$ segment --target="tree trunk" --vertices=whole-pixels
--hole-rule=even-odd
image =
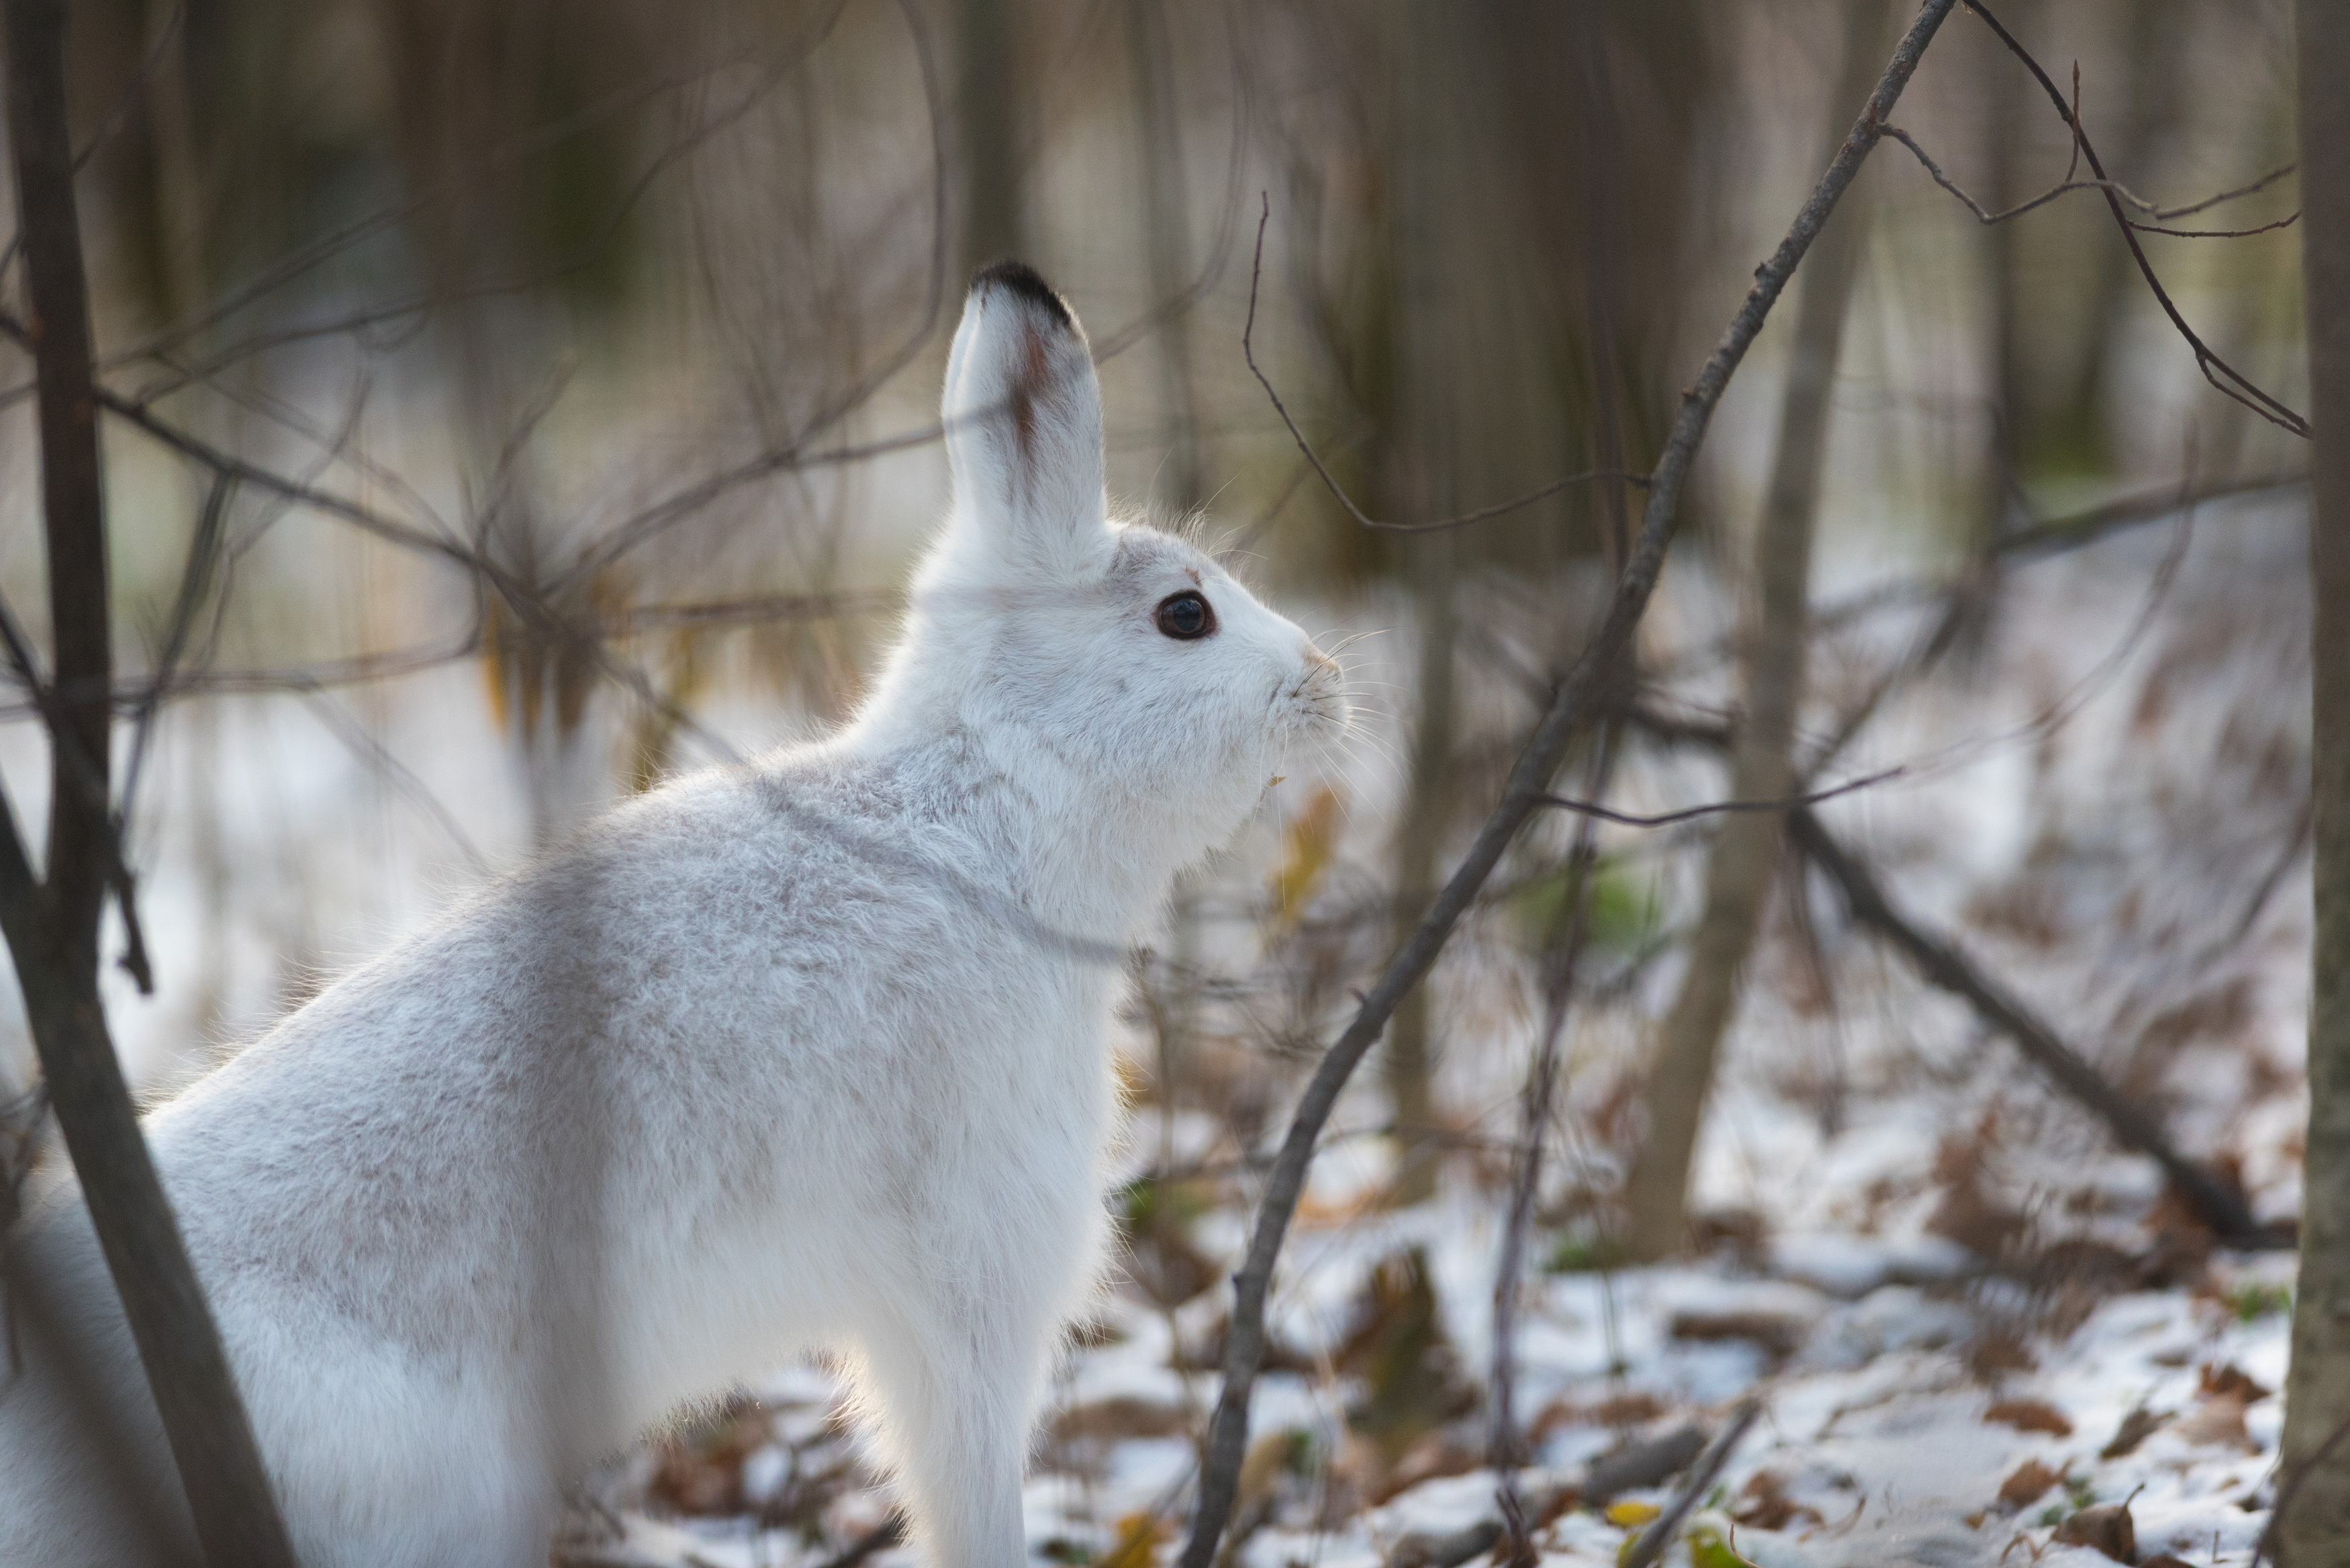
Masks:
[[[1848,297],[1866,235],[1866,213],[1850,197],[1820,235],[1800,273],[1798,312],[1773,472],[1753,547],[1758,600],[1746,655],[1744,709],[1733,758],[1732,798],[1776,799],[1791,793],[1791,744],[1803,689],[1812,540],[1831,410],[1829,397]],[[1726,816],[1709,857],[1704,911],[1691,938],[1681,987],[1660,1029],[1645,1094],[1647,1133],[1627,1183],[1625,1247],[1637,1257],[1662,1257],[1682,1241],[1690,1165],[1722,1035],[1733,1011],[1741,975],[1781,850],[1783,822],[1779,814],[1755,813]],[[1831,112],[1831,151],[1848,128],[1853,105],[1866,98],[1877,73],[1884,14],[1880,0],[1850,0],[1843,66]]]
[[[2281,1472],[2280,1561],[2294,1568],[2338,1568],[2350,1563],[2350,10],[2334,0],[2301,0],[2297,6],[2304,286],[2312,400],[2313,794],[2314,833],[2314,929],[2308,1066],[2311,1108],[2304,1155],[2301,1249]]]

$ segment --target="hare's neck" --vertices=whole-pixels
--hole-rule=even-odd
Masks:
[[[1055,802],[1031,797],[1030,809],[1016,818],[1031,903],[1042,919],[1079,934],[1118,942],[1139,940],[1157,913],[1177,872],[1193,857],[1182,850],[1189,835],[1128,801],[1112,801],[1098,792],[1091,798]]]
[[[1018,895],[1041,919],[1095,940],[1120,942],[1137,939],[1149,927],[1177,873],[1217,842],[1217,826],[1142,801],[1114,781],[1099,779],[1058,753],[1046,736],[1016,725],[968,720],[955,691],[912,680],[893,668],[877,696],[839,743],[874,760],[889,757],[934,779],[940,797],[958,800],[973,816],[971,828],[1005,851]]]
[[[1003,735],[983,729],[946,736],[941,750],[954,754],[950,762],[972,785],[967,800],[982,820],[972,826],[1003,846],[1022,900],[1044,922],[1093,940],[1127,942],[1143,935],[1178,871],[1197,856],[1200,827],[1138,800],[1112,782],[1096,779],[1051,754],[1031,736]]]

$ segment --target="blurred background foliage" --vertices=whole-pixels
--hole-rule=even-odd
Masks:
[[[1190,518],[1331,625],[1384,630],[1362,655],[1373,756],[1302,810],[1274,922],[1293,929],[1346,836],[1407,925],[1487,800],[1513,742],[1495,697],[1572,656],[1631,518],[1679,389],[1805,181],[1846,48],[1878,0],[1740,7],[1715,0],[1288,0],[1231,5],[1148,0],[710,0],[658,8],[598,0],[94,0],[74,6],[70,59],[108,384],[202,440],[480,554],[507,586],[246,484],[165,735],[183,784],[131,805],[187,856],[202,1028],[243,1031],[309,988],[321,947],[418,918],[441,886],[565,832],[600,802],[742,742],[799,732],[848,712],[942,485],[926,415],[962,275],[1017,250],[1070,294],[1104,355],[1115,494],[1164,522]],[[2288,466],[2291,440],[2197,384],[2094,197],[1986,230],[1892,148],[1863,177],[1873,207],[1834,389],[1816,578],[1845,582],[1891,561],[1990,563],[1996,539],[2038,516],[2154,480],[2218,480]],[[2288,144],[2281,10],[2251,0],[2017,0],[2008,19],[2052,61],[2078,61],[2082,109],[2118,181],[2168,201],[2280,162]],[[1999,209],[2062,177],[2068,135],[1978,26],[1951,30],[1901,112],[1957,180]],[[2218,347],[2291,401],[2299,388],[2290,231],[2214,244],[2149,237],[2175,290]],[[126,669],[151,658],[208,478],[120,425],[108,431]],[[1687,513],[1682,565],[1736,614],[1788,329],[1775,321],[1724,410]],[[301,794],[292,753],[225,750],[308,747],[322,729],[353,770],[372,874],[259,868],[230,794]],[[1600,475],[1476,526],[1420,534],[1364,528],[1309,471],[1244,366],[1240,330],[1254,306],[1253,348],[1342,486],[1375,519],[1426,519],[1492,504],[1575,472]],[[1430,1084],[1447,1044],[1424,992],[1397,1019],[1386,1068],[1399,1132],[1442,1122]],[[26,607],[38,563],[28,485],[0,497],[0,582]],[[1600,947],[1646,941],[1657,897],[1615,867],[1601,881]],[[19,385],[0,415],[0,451],[28,472],[30,407]],[[1963,646],[1991,635],[1988,587],[1960,607]],[[1513,896],[1539,925],[1540,877]]]
[[[150,419],[339,504],[242,481],[131,823],[165,985],[120,1028],[146,1082],[168,1084],[462,888],[677,770],[814,731],[851,712],[944,491],[934,393],[964,275],[1010,251],[1037,264],[1085,316],[1103,366],[1117,504],[1203,536],[1351,649],[1365,721],[1358,748],[1278,796],[1241,856],[1185,884],[1140,986],[1135,1092],[1213,1111],[1245,1146],[1390,935],[1409,924],[1492,798],[1536,690],[1582,646],[1679,392],[1811,181],[1851,38],[1891,36],[1886,0],[81,0],[69,47],[104,381]],[[2111,495],[2292,472],[2295,440],[2205,387],[2090,193],[1987,229],[1888,143],[1859,182],[1867,209],[1822,437],[1814,598],[1907,570],[1963,581],[1932,629],[1950,680],[1997,680],[2005,535]],[[2077,62],[2080,108],[2116,181],[2172,203],[2243,183],[2290,155],[2287,14],[2274,0],[2009,0],[2005,18],[2054,69]],[[1727,713],[1793,332],[1783,309],[1721,408],[1634,685]],[[1430,1194],[1474,1110],[1444,1076],[1523,1022],[1498,972],[1563,929],[1560,844],[1539,836],[1503,888],[1510,940],[1468,939],[1394,1023],[1382,1079],[1404,1199]],[[2010,207],[2064,177],[2069,134],[1982,27],[1953,23],[1900,108],[1901,123],[1987,206]],[[212,475],[120,419],[105,431],[126,693],[151,671]],[[2303,398],[2293,233],[2146,240],[2171,290],[2216,348],[2289,403]],[[1616,845],[1590,882],[1586,954],[1631,1002],[1691,917],[1702,826]],[[0,589],[38,626],[32,412],[21,362],[0,396]],[[1248,345],[1339,483],[1374,520],[1428,520],[1595,475],[1474,526],[1422,533],[1365,528],[1305,464],[1243,356]],[[1898,636],[1824,648],[1805,723],[1862,722]],[[18,699],[0,753],[12,785],[29,779],[34,735]],[[2219,212],[2246,229],[2291,211],[2290,180]],[[1773,984],[1817,1002],[1825,971],[1769,959]],[[1588,1109],[1599,1144],[1634,1123],[1620,1095]]]

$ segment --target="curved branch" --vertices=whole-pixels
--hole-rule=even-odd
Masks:
[[[1378,530],[1405,533],[1423,533],[1452,529],[1512,513],[1579,483],[1609,477],[1644,489],[1651,483],[1649,476],[1613,468],[1586,471],[1551,483],[1514,499],[1443,519],[1413,523],[1383,522],[1368,516],[1342,487],[1306,439],[1263,371],[1258,367],[1253,353],[1253,332],[1258,297],[1264,235],[1269,217],[1269,196],[1260,196],[1263,203],[1252,269],[1249,305],[1242,341],[1244,360],[1294,439],[1306,462],[1345,510],[1360,525]]]

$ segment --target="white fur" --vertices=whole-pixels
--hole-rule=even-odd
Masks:
[[[1105,521],[1098,389],[1081,328],[1017,281],[983,274],[955,337],[944,398],[956,506],[918,578],[909,623],[868,706],[835,738],[661,787],[336,985],[146,1123],[307,1568],[540,1564],[559,1485],[681,1406],[821,1346],[853,1366],[931,1563],[1005,1568],[1025,1562],[1018,1491],[1033,1408],[1057,1329],[1091,1289],[1105,1231],[1100,1168],[1114,1098],[1104,1041],[1121,948],[1145,930],[1175,873],[1243,823],[1291,745],[1342,722],[1336,668],[1198,551],[1159,532]],[[26,1369],[0,1388],[0,1564],[80,1568],[186,1558],[187,1517],[76,1188],[67,1181],[42,1199],[12,1249]],[[1197,583],[1221,628],[1195,642],[1161,635],[1154,607]]]

